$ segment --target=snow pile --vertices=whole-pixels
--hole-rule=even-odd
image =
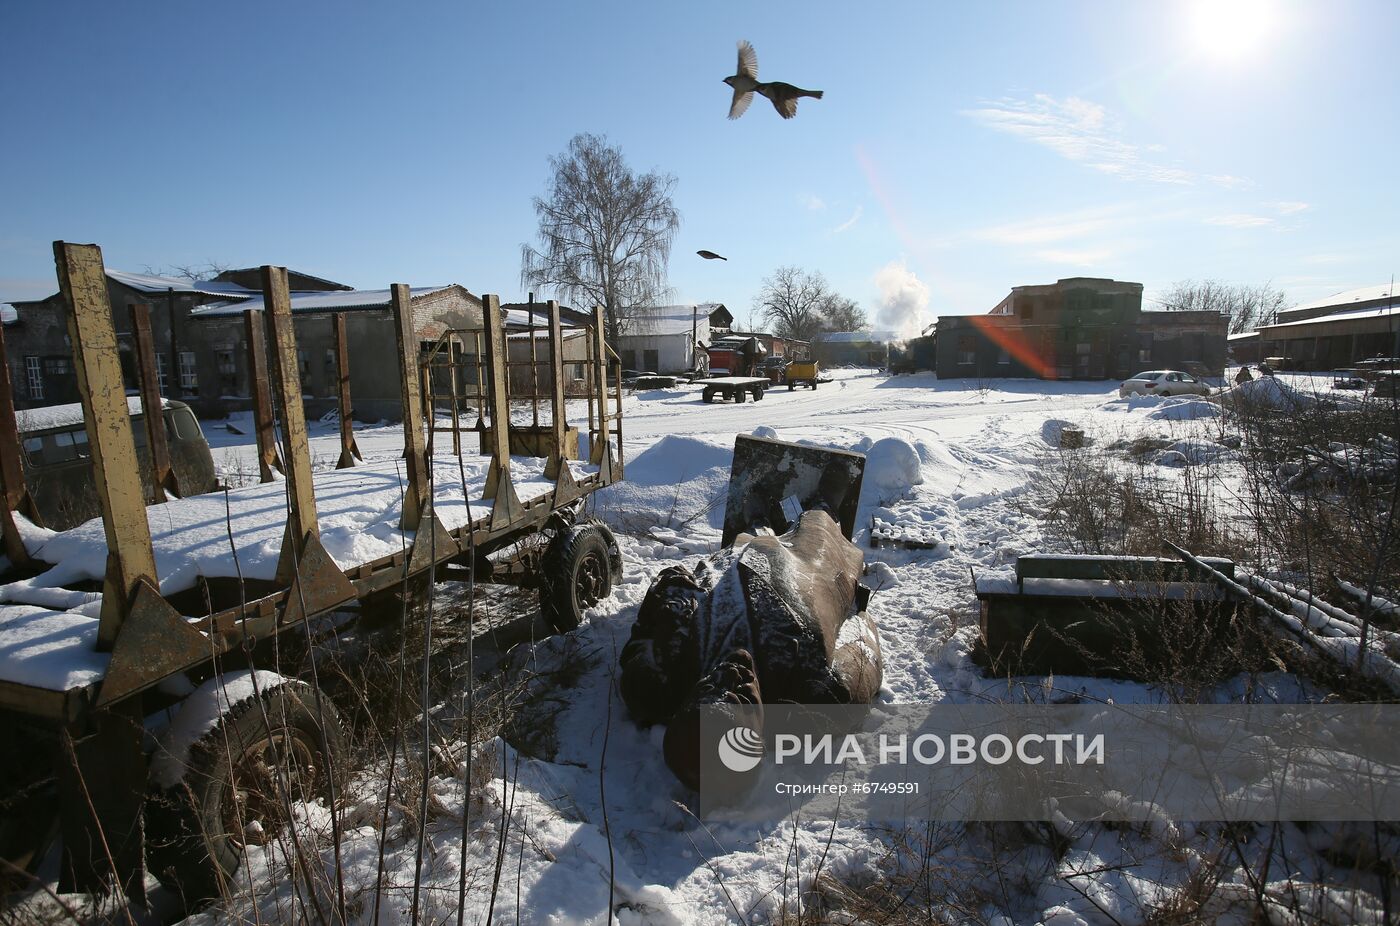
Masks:
[[[778,439],[778,432],[772,427],[766,425],[762,425],[755,428],[751,431],[751,436],[770,439]]]
[[[908,441],[895,437],[886,437],[874,442],[866,453],[866,464],[862,481],[863,495],[873,490],[873,494],[866,497],[875,498],[877,504],[887,505],[909,493],[915,486],[923,483],[920,454]]]
[[[1226,461],[1238,458],[1238,454],[1230,448],[1210,440],[1190,438],[1174,442],[1167,447],[1157,456],[1155,461],[1158,465],[1177,466],[1192,466]]]
[[[1221,410],[1217,404],[1200,398],[1190,397],[1175,397],[1158,403],[1157,407],[1148,411],[1145,416],[1151,420],[1184,421],[1221,417]]]
[[[1273,376],[1262,376],[1237,386],[1230,394],[1236,401],[1258,406],[1287,410],[1303,408],[1312,404],[1316,399],[1295,389]]]
[[[632,533],[647,533],[652,526],[690,529],[699,528],[717,536],[722,529],[733,448],[713,440],[667,435],[625,463],[625,480],[601,490],[593,496],[597,513],[616,528]]]
[[[39,606],[18,604],[0,606],[0,663],[5,681],[53,690],[68,690],[94,683],[104,676],[111,654],[96,652],[98,608],[90,605],[74,612],[56,611]]]
[[[1041,438],[1048,447],[1059,448],[1063,431],[1067,428],[1077,428],[1078,426],[1072,422],[1059,419],[1047,419],[1040,428]]]

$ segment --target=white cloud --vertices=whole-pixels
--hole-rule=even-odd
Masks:
[[[972,239],[1003,245],[1044,245],[1108,232],[1128,224],[1132,210],[1129,206],[1122,205],[1043,216],[984,228],[969,233]]]
[[[1310,208],[1310,204],[1298,201],[1277,201],[1264,204],[1282,215],[1290,215],[1302,212]]]
[[[832,234],[839,234],[844,232],[856,225],[863,215],[863,205],[858,205],[850,217],[844,222],[832,229]]]
[[[1124,140],[1121,132],[1102,105],[1074,96],[1059,99],[1047,94],[1036,94],[1030,99],[1005,98],[984,102],[979,108],[965,111],[965,115],[992,129],[1021,137],[1048,148],[1066,159],[1084,164],[1092,169],[1121,178],[1187,186],[1201,179],[1225,186],[1235,186],[1247,181],[1227,175],[1198,175],[1184,169],[1149,159],[1145,154],[1161,151],[1160,146],[1135,144]]]
[[[880,293],[880,305],[877,311],[877,324],[879,328],[890,330],[905,338],[917,337],[927,324],[925,310],[929,304],[930,291],[927,285],[918,279],[915,273],[908,269],[904,259],[900,258],[887,264],[875,273],[874,282]]]
[[[1275,220],[1269,217],[1244,213],[1235,213],[1208,217],[1204,220],[1207,224],[1233,228],[1253,228],[1269,226],[1274,224]]]
[[[810,211],[820,211],[826,209],[826,203],[818,196],[808,193],[803,193],[798,195],[798,202]]]

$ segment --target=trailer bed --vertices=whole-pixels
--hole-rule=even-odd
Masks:
[[[32,578],[0,585],[0,707],[45,701],[96,685],[104,675],[111,654],[97,652],[95,645],[102,594],[63,587],[101,582],[107,547],[100,518],[58,534],[24,524],[25,540],[32,556],[53,566]],[[161,591],[166,597],[195,587],[200,577],[274,580],[287,520],[285,483],[278,481],[221,493],[177,499],[147,509]],[[402,461],[392,460],[316,474],[315,483],[321,542],[337,566],[350,578],[369,575],[402,563],[416,532],[398,529],[403,491]],[[439,520],[454,537],[489,529],[493,504],[481,499],[490,456],[433,458],[434,506]],[[543,475],[545,459],[511,457],[512,481],[523,506],[551,501],[556,483]],[[584,488],[597,481],[598,466],[569,460],[571,476]],[[202,615],[189,620],[207,632],[212,620]]]

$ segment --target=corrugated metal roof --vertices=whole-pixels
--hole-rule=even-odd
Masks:
[[[1394,298],[1400,299],[1400,287],[1395,287],[1390,282],[1341,292],[1313,302],[1301,304],[1282,311],[1280,315],[1288,315],[1297,312],[1336,307],[1338,311],[1344,311],[1345,307],[1353,303],[1373,301],[1381,299]]]
[[[1348,312],[1331,313],[1291,322],[1286,322],[1274,325],[1262,326],[1260,331],[1271,331],[1282,328],[1291,328],[1297,326],[1314,325],[1392,316],[1400,321],[1400,300],[1394,307],[1385,306]]]
[[[294,292],[289,295],[292,313],[336,312],[388,308],[391,300],[391,290],[370,290]],[[190,316],[201,318],[215,318],[241,315],[246,310],[261,310],[265,307],[261,293],[247,299],[235,302],[225,302],[213,303],[193,309]],[[433,294],[452,288],[457,284],[450,284],[445,286],[411,287],[410,294],[412,298]]]
[[[210,281],[194,281],[148,274],[139,274],[109,269],[105,272],[109,278],[138,291],[150,293],[162,293],[172,290],[178,293],[194,293],[223,296],[227,299],[245,299],[257,293],[233,283]]]

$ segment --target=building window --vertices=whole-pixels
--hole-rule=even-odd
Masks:
[[[999,351],[997,365],[1010,365],[1010,356],[1008,351],[1004,349]]]
[[[237,393],[237,368],[233,348],[225,348],[216,351],[216,360],[220,383],[221,394],[230,395]]]
[[[178,356],[180,381],[181,389],[185,394],[198,395],[198,380],[195,357],[195,353],[191,351],[180,351]]]
[[[306,349],[297,349],[297,359],[301,388],[305,393],[309,388],[309,358]]]
[[[1091,344],[1088,342],[1079,342],[1076,346],[1076,351],[1080,358],[1087,358],[1091,352]]]
[[[1144,348],[1139,350],[1138,355],[1138,359],[1140,363],[1147,363],[1151,362],[1151,358],[1152,352],[1150,348]]]
[[[958,365],[974,365],[976,362],[976,356],[975,339],[969,335],[960,336],[958,343],[957,359]]]
[[[169,392],[168,385],[168,372],[167,359],[164,354],[157,354],[156,357],[158,388],[162,396],[168,396]]]
[[[25,362],[29,399],[40,400],[44,399],[43,379],[41,362],[41,358],[34,356],[27,356]]]

